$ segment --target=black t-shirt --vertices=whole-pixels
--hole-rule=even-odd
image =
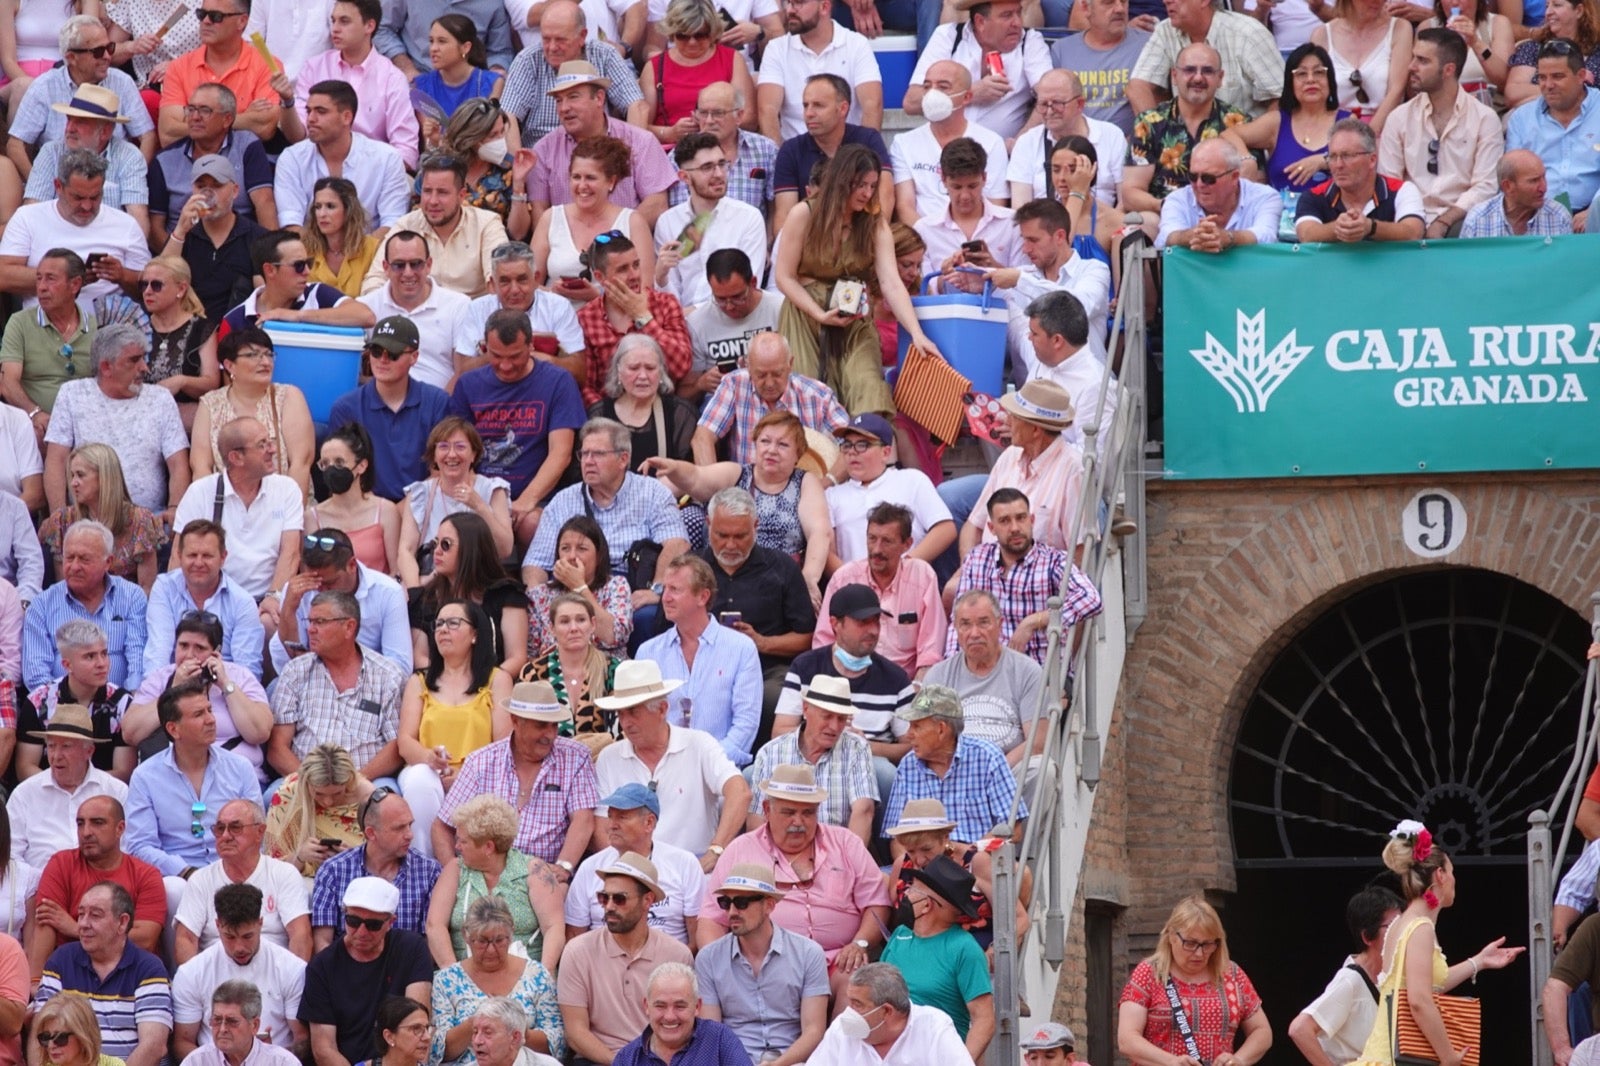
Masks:
[[[90,713],[94,739],[111,741],[94,745],[91,764],[96,768],[108,772],[112,771],[114,749],[127,746],[121,734],[122,719],[131,704],[133,692],[108,685],[97,691],[86,708]],[[32,698],[18,699],[16,728],[18,739],[24,742],[45,746],[45,741],[28,735],[46,728]],[[42,694],[46,717],[52,714],[57,704],[78,702],[68,690],[66,677],[49,683],[48,690]],[[49,769],[49,756],[41,753],[39,759],[40,769]]]
[[[742,620],[763,636],[815,632],[817,621],[802,571],[792,558],[781,552],[756,545],[745,565],[732,575],[725,572],[708,548],[698,554],[710,564],[718,585],[709,606],[710,613],[719,619],[723,612],[740,611]],[[763,669],[785,660],[781,657],[762,655]]]
[[[197,226],[191,229],[183,244],[182,256],[192,272],[192,289],[205,306],[207,320],[215,326],[220,324],[228,311],[241,302],[253,291],[254,266],[250,249],[256,239],[268,232],[253,220],[236,215],[234,226],[220,247],[214,245],[202,227]]]
[[[521,583],[508,578],[497,582],[485,591],[480,605],[489,619],[493,635],[497,663],[506,661],[502,621],[502,612],[508,608],[527,611],[526,593]],[[410,627],[422,633],[431,633],[438,609],[434,602],[424,594],[424,588],[413,588],[408,592],[408,613]]]
[[[877,653],[872,653],[870,667],[860,676],[849,679],[853,702],[857,710],[853,723],[871,741],[894,742],[894,713],[909,704],[914,695],[909,677],[902,668]],[[801,690],[818,674],[840,676],[833,654],[834,644],[805,651],[795,658],[787,674],[775,713],[798,716],[801,712]]]
[[[409,984],[432,981],[435,967],[425,939],[419,934],[393,928],[387,933],[383,955],[369,963],[358,962],[347,952],[341,927],[331,945],[313,957],[306,969],[304,991],[297,1019],[306,1024],[330,1024],[336,1026],[339,1051],[353,1064],[371,1057],[374,1050],[374,1026],[379,1005],[389,996],[403,996]]]

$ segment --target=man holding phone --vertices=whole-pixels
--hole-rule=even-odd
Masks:
[[[749,256],[740,248],[725,248],[711,253],[705,260],[705,276],[710,298],[687,317],[692,355],[690,371],[678,385],[678,395],[693,402],[714,392],[723,378],[745,364],[751,340],[758,333],[776,330],[782,296],[761,290]]]
[[[987,162],[985,149],[975,140],[963,137],[950,141],[940,154],[941,183],[948,197],[942,212],[919,217],[914,227],[925,244],[923,274],[939,271],[944,292],[956,287],[943,283],[958,268],[981,271],[988,268],[1010,266],[1022,260],[1012,209],[998,206],[985,195]]]

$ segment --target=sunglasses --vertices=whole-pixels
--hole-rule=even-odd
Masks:
[[[1213,174],[1211,173],[1195,173],[1191,176],[1201,184],[1209,187],[1215,185],[1224,178],[1236,172],[1234,168]]]
[[[437,540],[437,547],[447,551],[452,550],[455,546],[456,542],[452,539],[448,537],[439,537]]]
[[[223,12],[214,10],[198,9],[194,12],[196,17],[202,23],[220,24],[225,19],[232,17],[243,17],[243,13],[235,12]]]
[[[75,364],[73,363],[74,351],[71,345],[64,343],[59,350],[59,354],[65,361],[64,369],[68,376],[75,376]]]
[[[609,902],[612,906],[623,907],[633,897],[631,894],[623,892],[612,893],[600,890],[596,895],[597,902],[603,907]]]
[[[200,610],[191,610],[186,612],[179,618],[179,624],[191,622],[197,622],[203,624],[221,624],[218,616],[211,612]]]
[[[282,268],[288,268],[292,270],[297,274],[307,274],[312,264],[312,259],[298,259],[290,261],[281,261],[272,265]]]
[[[52,1045],[58,1048],[64,1047],[72,1039],[74,1034],[64,1031],[39,1031],[36,1037],[39,1046],[44,1047]]]
[[[303,539],[303,550],[311,550],[330,551],[341,546],[339,540],[330,534],[320,534],[314,533],[305,535]]]
[[[1351,70],[1349,77],[1349,82],[1356,90],[1356,99],[1358,103],[1365,104],[1370,103],[1370,98],[1363,86],[1363,82],[1361,74],[1359,70]]]
[[[593,240],[592,245],[596,247],[607,245],[615,240],[625,238],[625,235],[619,230],[614,229],[598,235]]]
[[[396,353],[377,345],[370,345],[364,351],[370,359],[382,361],[398,361],[402,359],[406,352]]]
[[[360,809],[358,817],[358,825],[364,829],[367,823],[369,814],[377,804],[390,797],[398,794],[396,790],[387,786],[383,786],[375,789]]]
[[[115,41],[104,45],[88,48],[70,48],[66,51],[70,54],[88,54],[98,60],[114,56],[116,49]]]
[[[194,801],[191,806],[191,821],[190,830],[191,836],[197,839],[202,838],[205,833],[205,827],[200,819],[206,814],[206,805],[200,801]]]
[[[709,40],[711,35],[709,30],[702,30],[692,33],[675,33],[673,36],[674,40],[681,41],[688,41],[692,40],[699,41]]]
[[[344,920],[346,925],[349,929],[354,930],[359,927],[364,927],[367,931],[376,933],[382,930],[388,919],[384,918],[361,918],[347,913]]]
[[[159,293],[164,290],[165,284],[163,280],[155,279],[141,279],[137,285],[141,291],[149,291]]]
[[[727,912],[730,908],[742,911],[765,897],[758,895],[742,895],[740,896],[718,896],[716,901],[719,908]]]
[[[1426,165],[1427,172],[1432,175],[1437,175],[1439,172],[1439,162],[1438,158],[1440,149],[1440,141],[1436,138],[1430,141],[1427,147],[1428,157]]]
[[[1575,54],[1578,50],[1574,44],[1567,40],[1558,38],[1547,42],[1542,45],[1538,54],[1539,58],[1554,57],[1565,57]]]
[[[414,259],[390,260],[386,262],[389,269],[396,272],[415,271],[420,271],[426,266],[427,260],[422,258]]]
[[[254,822],[225,822],[217,821],[211,827],[213,835],[220,838],[225,835],[236,835],[241,834],[246,830],[262,824]]]

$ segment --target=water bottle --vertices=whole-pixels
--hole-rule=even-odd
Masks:
[[[1285,188],[1279,191],[1283,206],[1279,229],[1279,240],[1283,243],[1294,243],[1298,240],[1296,236],[1295,217],[1299,195],[1291,188]]]

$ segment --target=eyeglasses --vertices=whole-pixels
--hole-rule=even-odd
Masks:
[[[320,533],[313,533],[304,535],[303,542],[303,550],[312,551],[310,550],[330,551],[341,546],[340,541],[330,534]]]
[[[114,56],[116,49],[115,41],[104,45],[88,48],[67,48],[68,54],[88,54],[97,60]]]
[[[290,261],[280,261],[272,265],[293,270],[297,274],[307,274],[312,264],[312,259],[298,259]]]
[[[427,265],[427,261],[424,257],[415,259],[389,260],[386,265],[391,270],[396,272],[415,271],[420,271]]]
[[[1177,68],[1178,73],[1184,77],[1202,76],[1208,78],[1216,77],[1221,72],[1218,67],[1210,65],[1185,65]]]
[[[709,174],[721,171],[724,172],[728,170],[730,164],[725,160],[718,160],[695,167],[686,167],[682,168],[686,173]]]
[[[464,626],[472,626],[470,619],[459,617],[439,617],[434,622],[433,627],[436,631],[443,630],[454,632],[458,631]]]
[[[1325,66],[1307,69],[1295,69],[1292,73],[1292,77],[1296,80],[1320,80],[1326,77],[1328,70]]]
[[[447,551],[452,550],[456,545],[456,541],[448,537],[438,537],[436,547]]]
[[[1082,99],[1081,95],[1063,99],[1039,100],[1037,107],[1043,113],[1049,113],[1066,110],[1072,104]]]
[[[244,13],[236,12],[223,12],[214,10],[196,9],[195,14],[196,18],[203,23],[220,24],[224,19],[232,17],[244,17]]]
[[[1184,951],[1190,953],[1203,953],[1208,954],[1216,950],[1221,944],[1221,939],[1201,940],[1194,940],[1175,933],[1175,935]]]
[[[354,930],[359,927],[363,927],[370,932],[380,932],[388,920],[387,918],[361,918],[352,914],[345,914],[345,924],[349,929]]]
[[[879,441],[856,437],[838,442],[839,450],[846,454],[863,454],[874,448],[883,446]]]
[[[246,830],[260,825],[263,823],[251,822],[219,822],[214,822],[211,828],[214,835],[219,838],[225,835],[240,835]]]
[[[375,789],[361,808],[358,815],[358,825],[364,829],[367,823],[369,814],[373,809],[385,799],[398,794],[396,790],[388,786],[382,786]]]
[[[1365,104],[1370,103],[1370,98],[1363,86],[1363,81],[1359,69],[1352,69],[1349,75],[1349,82],[1356,90],[1356,99],[1358,103]]]
[[[434,1023],[414,1023],[408,1025],[400,1026],[399,1031],[408,1033],[414,1036],[421,1036],[436,1031],[437,1027]]]
[[[350,620],[348,616],[334,616],[314,617],[308,616],[306,622],[308,627],[320,627],[338,622]]]
[[[719,895],[716,900],[718,907],[726,912],[731,908],[742,911],[765,897],[758,895],[729,896]]]
[[[1340,164],[1348,162],[1353,162],[1367,156],[1375,154],[1371,152],[1341,152],[1337,153],[1331,152],[1326,155],[1330,164]]]
[[[698,118],[708,120],[720,120],[736,114],[736,111],[732,109],[702,109],[696,108],[693,113]]]
[[[66,1031],[39,1031],[35,1037],[40,1047],[53,1045],[58,1048],[63,1048],[72,1039],[74,1034]]]
[[[184,106],[183,110],[186,117],[198,117],[204,119],[209,119],[217,114],[217,110],[209,106],[193,104]]]
[[[242,360],[275,360],[275,352],[269,349],[257,348],[239,349],[235,356],[235,361]]]
[[[1201,184],[1209,187],[1214,185],[1223,179],[1237,172],[1237,168],[1232,168],[1214,174],[1210,173],[1192,173],[1192,177]]]
[[[1437,175],[1439,172],[1439,162],[1438,158],[1440,149],[1440,140],[1436,138],[1430,141],[1427,147],[1428,157],[1426,167],[1428,174]]]
[[[165,286],[164,281],[157,279],[141,279],[137,285],[141,291],[149,291],[159,293],[163,291]]]
[[[505,935],[493,938],[485,937],[477,937],[469,939],[468,944],[478,948],[492,948],[504,950],[510,943],[510,937]]]
[[[202,823],[201,818],[208,811],[204,802],[196,801],[191,804],[191,821],[190,830],[191,836],[197,839],[202,838],[205,832],[205,827]]]
[[[625,892],[612,893],[600,890],[596,895],[597,902],[603,907],[609,902],[611,905],[619,907],[626,905],[633,895]]]
[[[594,449],[583,449],[578,454],[580,461],[585,460],[593,460],[598,461],[606,457],[623,453],[619,450],[615,449],[598,450]]]

